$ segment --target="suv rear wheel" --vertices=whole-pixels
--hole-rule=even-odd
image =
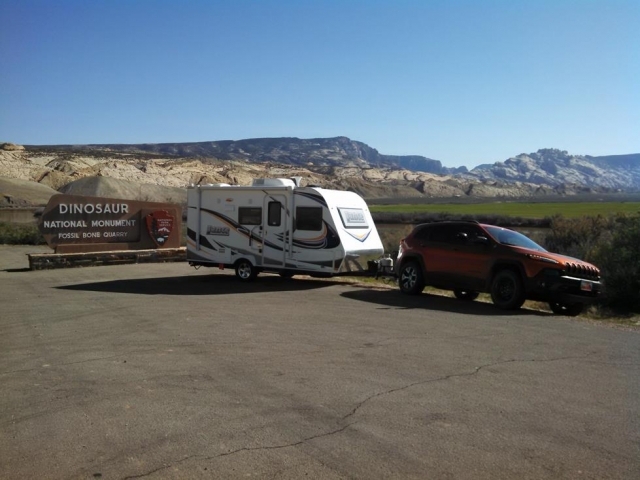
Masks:
[[[454,290],[453,292],[456,298],[463,300],[469,301],[473,301],[474,300],[478,297],[479,293],[475,291],[461,290]]]
[[[414,295],[421,293],[424,288],[424,281],[421,267],[416,261],[408,261],[402,265],[399,277],[399,284],[400,290],[404,293]]]
[[[491,285],[491,297],[494,304],[499,308],[506,310],[512,310],[519,309],[525,301],[524,289],[522,281],[519,275],[515,272],[511,270],[502,270],[497,273],[494,278]]]

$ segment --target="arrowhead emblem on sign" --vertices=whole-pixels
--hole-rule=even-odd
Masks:
[[[146,222],[148,231],[151,237],[158,247],[162,247],[165,243],[173,230],[174,222],[174,217],[164,210],[159,210],[151,213],[146,216]]]

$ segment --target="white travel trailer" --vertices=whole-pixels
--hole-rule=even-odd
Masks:
[[[299,178],[289,179],[255,179],[252,186],[232,186],[224,184],[192,186],[188,188],[187,239],[187,260],[191,266],[217,266],[221,268],[234,268],[238,279],[251,280],[262,271],[280,273],[283,277],[300,273],[321,276],[333,276],[361,268],[357,260],[361,256],[382,256],[383,246],[365,201],[354,192],[330,190],[317,187],[299,187]]]

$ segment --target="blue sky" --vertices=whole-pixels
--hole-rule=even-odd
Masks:
[[[346,136],[366,143],[386,154],[417,154],[441,160],[446,166],[474,166],[545,148],[560,148],[575,154],[603,155],[640,152],[640,0],[438,1],[241,1],[18,1],[0,0],[0,140],[26,144],[179,142],[290,136],[304,138]]]

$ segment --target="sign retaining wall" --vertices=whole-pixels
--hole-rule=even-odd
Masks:
[[[176,262],[186,262],[186,247],[172,248],[141,250],[126,250],[103,252],[75,253],[59,254],[28,254],[29,262],[29,268],[32,270],[37,270],[94,266],[147,263]]]

